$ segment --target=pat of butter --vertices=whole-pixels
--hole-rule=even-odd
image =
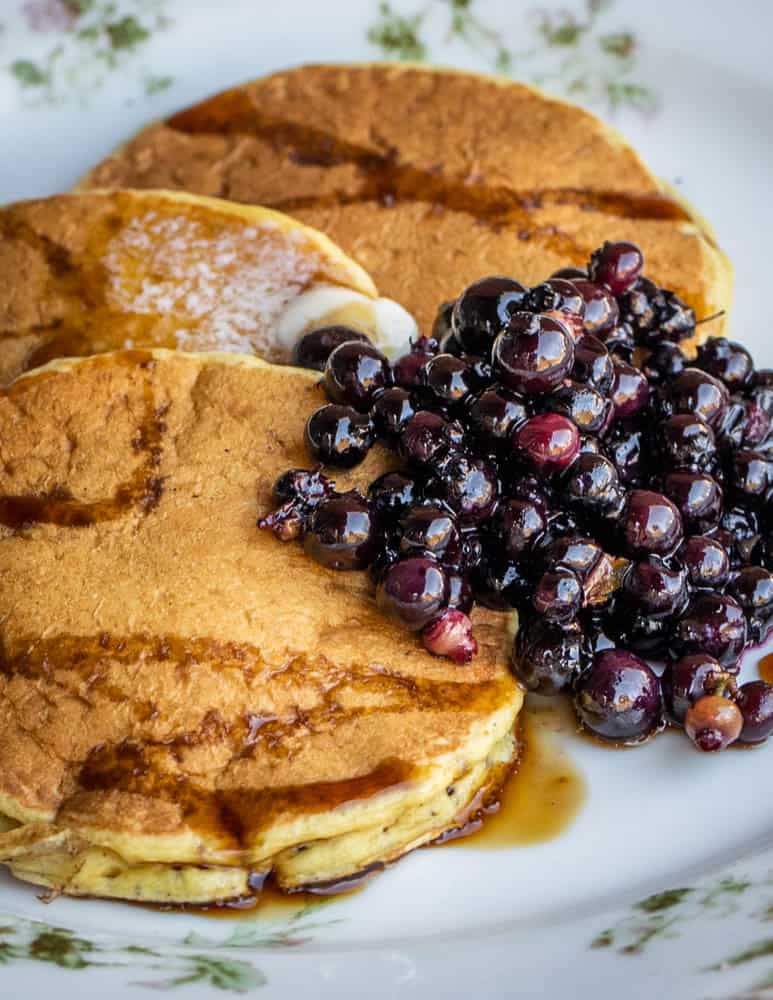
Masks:
[[[367,334],[381,351],[391,360],[408,351],[410,340],[418,335],[418,327],[412,315],[396,302],[387,298],[373,299],[352,290],[335,286],[317,285],[301,293],[290,302],[279,316],[274,333],[276,345],[289,361],[293,347],[303,334],[316,327],[328,325],[347,325]]]

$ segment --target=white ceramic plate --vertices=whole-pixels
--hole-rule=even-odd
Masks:
[[[25,887],[0,878],[0,989],[14,999],[56,989],[59,997],[139,996],[163,988],[189,997],[261,990],[264,997],[373,997],[586,997],[773,997],[773,749],[703,759],[678,737],[664,737],[635,752],[610,753],[566,733],[561,739],[588,781],[588,802],[569,831],[549,844],[496,851],[471,848],[416,852],[354,897],[276,920],[224,921],[149,911],[116,904],[59,899],[45,906]],[[773,163],[773,63],[769,58],[773,5],[764,1],[672,0],[671,4],[546,2],[542,11],[515,0],[397,0],[392,6],[375,0],[255,2],[171,0],[4,0],[0,7],[0,98],[2,138],[0,197],[10,200],[65,190],[92,164],[144,123],[229,85],[301,61],[412,57],[472,68],[505,70],[587,104],[622,128],[661,175],[678,186],[710,218],[738,270],[733,332],[753,348],[759,364],[773,365],[768,299],[773,206],[769,185]],[[743,672],[753,675],[755,656],[749,655]]]

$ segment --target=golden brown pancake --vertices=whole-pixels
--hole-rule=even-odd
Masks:
[[[302,432],[307,415],[324,399],[315,374],[269,364],[245,355],[189,354],[159,350],[53,362],[0,391],[0,778],[0,812],[21,824],[0,836],[0,857],[18,877],[70,893],[177,902],[204,902],[245,894],[271,869],[285,888],[339,878],[392,859],[448,830],[514,755],[513,724],[523,697],[506,664],[511,638],[507,616],[475,612],[480,653],[465,668],[427,654],[417,637],[388,622],[377,609],[367,574],[329,571],[255,524],[272,507],[271,486],[281,470],[308,463]],[[388,467],[386,454],[375,448],[362,466],[339,479],[339,486],[363,484]]]
[[[733,273],[707,225],[667,190],[620,135],[587,112],[518,83],[466,73],[386,64],[364,65],[313,65],[280,72],[222,93],[147,128],[95,168],[83,182],[87,186],[171,187],[276,207],[324,231],[371,273],[382,293],[400,301],[427,330],[441,301],[454,297],[470,282],[488,273],[505,273],[531,284],[542,280],[559,267],[585,264],[590,252],[605,240],[632,239],[644,249],[649,276],[681,294],[701,319],[730,306]],[[701,337],[721,332],[722,320],[699,327]]]
[[[394,304],[379,298],[370,277],[325,236],[277,212],[174,192],[126,191],[63,195],[0,208],[0,386],[24,370],[60,356],[79,356],[130,347],[157,347],[248,352],[276,361],[287,361],[294,341],[314,322],[351,322],[389,350],[391,336],[404,345],[414,328],[411,319]]]

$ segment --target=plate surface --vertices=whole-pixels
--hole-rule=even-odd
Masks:
[[[559,739],[589,783],[587,803],[570,829],[556,840],[535,846],[494,850],[471,847],[416,852],[352,898],[276,917],[229,922],[105,903],[59,899],[44,907],[31,890],[0,876],[0,983],[10,998],[55,987],[63,998],[149,995],[162,988],[190,996],[259,991],[267,998],[295,996],[302,987],[318,997],[462,997],[473,989],[488,997],[605,996],[694,998],[773,997],[773,806],[770,749],[704,759],[673,734],[633,753],[604,751],[566,731]],[[767,253],[773,226],[769,181],[773,164],[773,65],[769,58],[773,4],[741,0],[732,6],[712,0],[664,5],[623,2],[545,3],[541,9],[513,0],[340,0],[323,6],[310,0],[285,0],[280,6],[224,0],[216,4],[178,0],[28,0],[6,0],[0,11],[0,100],[5,154],[0,163],[0,197],[9,201],[67,189],[90,166],[143,124],[233,83],[302,61],[409,58],[512,74],[585,104],[623,130],[653,167],[706,214],[738,270],[733,333],[753,350],[758,364],[773,366],[773,344],[767,311],[758,304],[770,281]],[[753,676],[756,656],[748,655],[743,674]]]

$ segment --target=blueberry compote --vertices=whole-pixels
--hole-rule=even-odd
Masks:
[[[330,570],[368,570],[381,611],[420,638],[429,652],[461,664],[471,661],[478,649],[470,616],[476,603],[498,613],[519,612],[520,624],[512,652],[512,668],[527,689],[545,695],[569,694],[584,728],[608,743],[638,744],[668,724],[682,728],[698,750],[711,753],[737,742],[757,745],[773,734],[773,687],[761,679],[741,684],[737,677],[743,652],[773,630],[773,371],[757,370],[747,349],[724,338],[709,339],[694,353],[684,344],[695,335],[696,315],[677,295],[645,277],[642,251],[630,242],[605,242],[582,269],[565,267],[531,289],[509,276],[486,276],[440,307],[432,333],[421,337],[393,365],[356,330],[333,326],[306,334],[294,354],[295,363],[321,371],[328,402],[309,417],[305,433],[309,450],[328,470],[360,464],[376,440],[393,452],[398,466],[371,483],[366,494],[339,491],[321,468],[288,470],[274,486],[275,509],[258,523],[284,541],[301,540],[308,555]],[[643,657],[666,663],[657,672]]]

